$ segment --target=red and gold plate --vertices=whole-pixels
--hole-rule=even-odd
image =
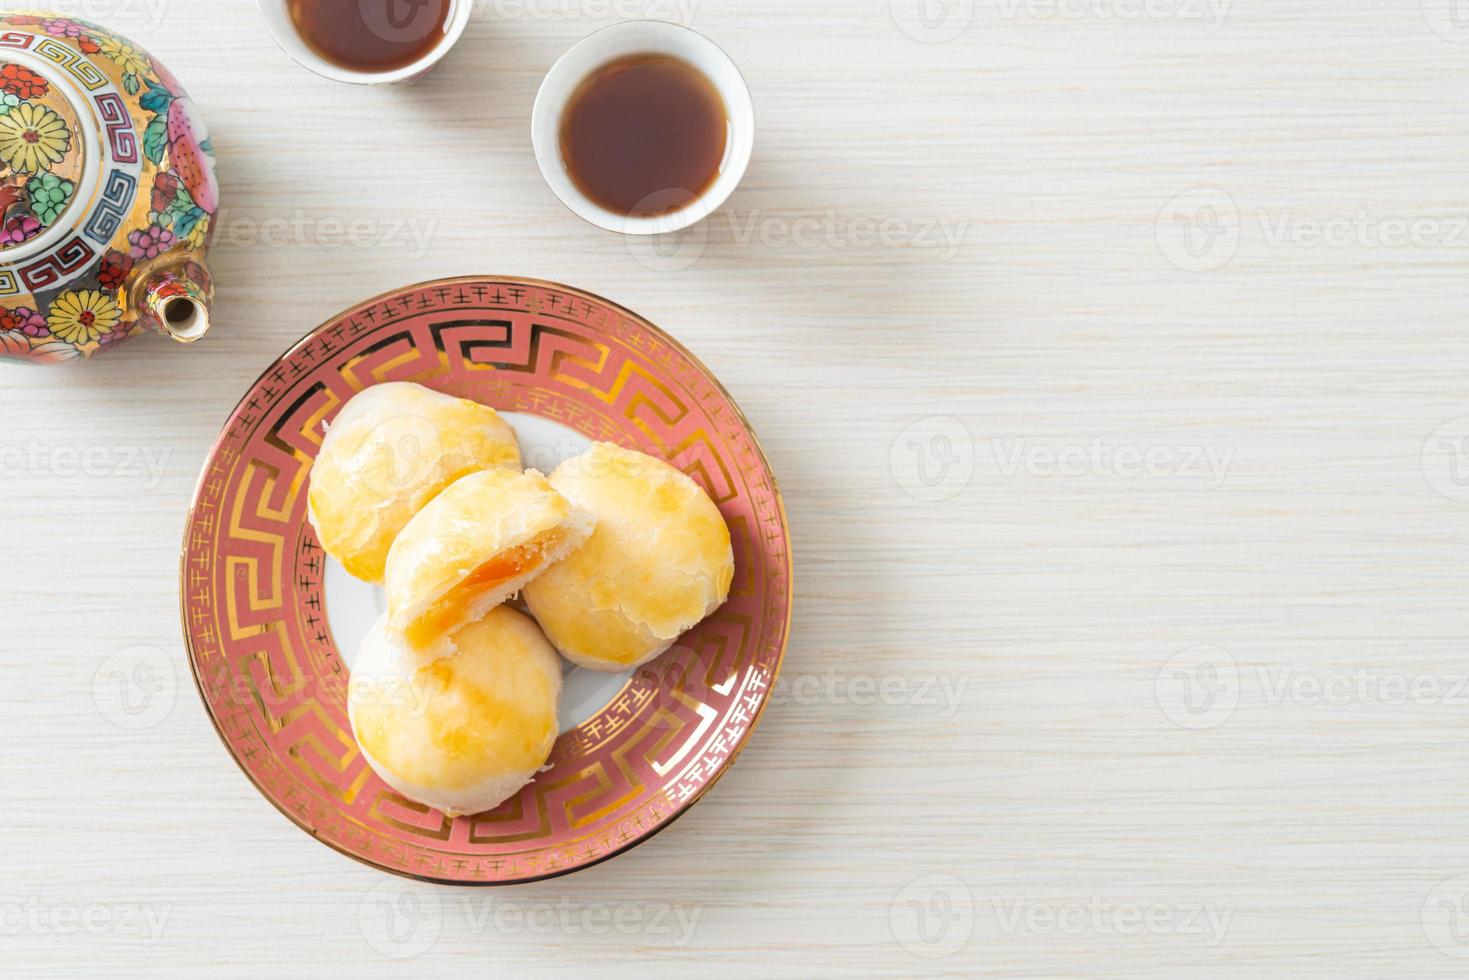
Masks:
[[[258,789],[299,827],[346,855],[397,874],[452,884],[509,884],[571,873],[636,846],[690,808],[733,762],[757,723],[779,669],[789,633],[792,597],[789,533],[775,477],[741,411],[702,363],[650,322],[599,297],[553,283],[509,278],[463,278],[418,285],[369,301],[314,330],[269,368],[234,409],[202,472],[185,532],[181,588],[183,627],[198,688],[225,745]],[[309,474],[327,425],[346,401],[367,386],[406,380],[491,405],[515,424],[528,464],[546,470],[594,440],[615,442],[665,459],[700,483],[720,507],[732,531],[737,570],[730,601],[662,658],[628,676],[569,672],[560,736],[546,771],[494,812],[454,820],[398,795],[375,776],[356,747],[347,716],[347,692],[354,646],[381,608],[381,595],[351,578],[324,555],[305,515]]]

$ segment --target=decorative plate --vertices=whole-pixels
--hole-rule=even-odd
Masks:
[[[641,317],[596,296],[552,283],[507,278],[464,278],[418,285],[372,300],[313,331],[265,372],[231,415],[204,468],[187,523],[181,569],[181,614],[195,679],[216,728],[240,767],[270,801],[303,830],[350,857],[390,872],[442,883],[488,885],[538,880],[582,869],[639,844],[690,808],[733,762],[757,723],[785,653],[792,607],[790,538],[775,478],[742,413],[706,368],[679,344]],[[737,574],[729,602],[661,659],[628,675],[597,674],[568,667],[560,737],[546,771],[496,811],[455,820],[396,794],[373,774],[355,745],[346,713],[347,686],[355,645],[384,606],[380,590],[352,579],[323,553],[306,518],[306,488],[325,425],[356,391],[388,381],[411,381],[496,407],[517,429],[528,465],[547,471],[594,440],[612,441],[664,458],[696,479],[720,506],[733,532]]]

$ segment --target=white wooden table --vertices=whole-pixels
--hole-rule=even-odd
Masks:
[[[317,80],[277,52],[247,0],[90,0],[82,6],[146,44],[183,78],[212,122],[228,207],[213,264],[221,288],[215,333],[193,350],[146,337],[101,361],[46,370],[0,366],[0,737],[0,972],[163,976],[236,975],[747,976],[1459,977],[1469,970],[1469,566],[1463,561],[1469,505],[1469,183],[1469,10],[1436,0],[935,0],[922,20],[912,0],[702,0],[691,22],[731,51],[751,79],[762,123],[754,168],[728,209],[665,255],[641,251],[572,219],[544,187],[529,150],[529,114],[539,78],[561,51],[620,12],[683,19],[673,0],[484,2],[463,44],[439,72],[409,90],[362,91]],[[199,464],[242,390],[296,337],[355,300],[412,281],[474,272],[558,279],[626,303],[680,337],[718,373],[749,413],[783,481],[798,555],[798,606],[783,690],[735,770],[679,823],[632,853],[568,879],[507,890],[464,892],[398,882],[313,843],[256,794],[219,745],[189,680],[176,611],[180,533]]]

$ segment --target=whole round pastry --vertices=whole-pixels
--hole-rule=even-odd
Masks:
[[[354,665],[349,690],[349,718],[359,746],[371,768],[398,793],[454,817],[490,811],[517,792],[547,763],[558,733],[557,704],[561,686],[561,665],[553,649],[532,620],[511,608],[501,607],[455,633],[456,655],[426,660],[392,637],[382,617],[366,637]]]
[[[591,520],[552,488],[541,473],[503,470],[486,470],[463,477],[430,502],[404,528],[390,551],[384,579],[388,602],[389,629],[420,653],[442,654],[453,650],[453,632],[507,600],[537,575],[581,545],[591,531]]]
[[[464,475],[495,467],[518,470],[522,462],[514,431],[492,408],[409,383],[390,383],[368,388],[350,400],[330,425],[312,470],[307,515],[325,550],[339,560],[353,576],[373,583],[382,582],[389,550],[402,529],[428,503]]]
[[[572,662],[592,670],[625,671],[648,662],[669,649],[682,634],[706,618],[727,600],[735,571],[730,531],[718,508],[700,486],[673,466],[642,453],[599,442],[588,452],[559,466],[549,479],[551,486],[598,522],[586,544],[524,587],[524,600],[554,645]]]

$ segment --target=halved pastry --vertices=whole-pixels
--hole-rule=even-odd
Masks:
[[[521,457],[514,431],[493,409],[468,400],[451,397],[411,383],[390,383],[368,388],[350,400],[329,427],[312,471],[308,499],[308,517],[324,549],[339,560],[353,576],[369,582],[382,582],[388,550],[401,530],[424,505],[465,474],[491,468],[520,469]]]
[[[417,651],[436,654],[453,650],[451,634],[498,606],[550,566],[584,544],[594,521],[553,489],[541,473],[488,470],[461,478],[427,505],[406,525],[389,553],[385,577],[390,629]]]
[[[729,529],[716,505],[692,479],[668,464],[638,452],[599,442],[588,453],[564,463],[550,476],[550,484],[574,504],[595,517],[597,527],[586,544],[524,588],[525,601],[553,644],[572,662],[594,670],[624,671],[641,665],[667,651],[682,634],[706,618],[727,600],[735,568]]]
[[[407,797],[455,817],[489,811],[521,789],[545,764],[558,737],[557,708],[562,672],[555,652],[531,619],[505,606],[460,629],[453,638],[458,652],[447,658],[423,659],[392,636],[382,617],[368,634],[354,664],[349,691],[349,717],[364,758],[384,781]]]

